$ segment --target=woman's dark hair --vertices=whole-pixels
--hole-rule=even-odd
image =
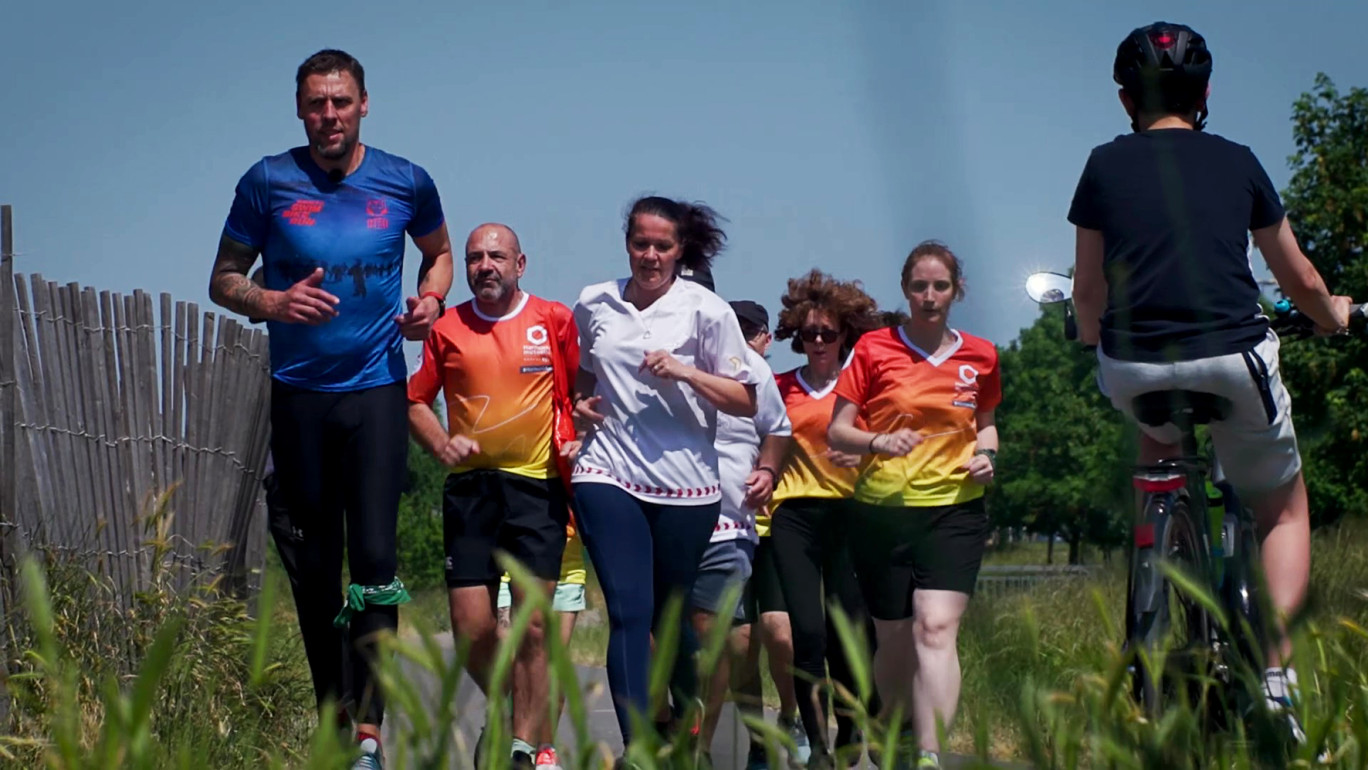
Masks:
[[[859,281],[841,281],[815,268],[801,277],[789,279],[787,292],[781,299],[783,308],[779,313],[775,339],[782,340],[792,338],[791,349],[798,354],[804,353],[802,341],[798,333],[802,328],[810,312],[816,310],[830,315],[847,337],[841,352],[842,357],[847,356],[858,338],[866,332],[881,326],[876,302],[864,291]]]
[[[726,220],[710,207],[702,203],[678,201],[659,196],[645,196],[636,200],[629,209],[624,226],[625,235],[630,239],[637,215],[653,215],[661,217],[673,223],[682,247],[682,254],[679,261],[683,266],[696,270],[709,269],[715,256],[724,249],[727,236],[717,222]]]
[[[355,79],[360,93],[365,93],[364,69],[359,61],[346,52],[335,49],[324,49],[312,55],[301,64],[297,70],[296,78],[297,96],[301,92],[304,81],[311,75],[338,72],[347,72]]]
[[[883,328],[900,327],[906,324],[910,319],[909,313],[900,309],[887,309],[878,312],[879,326]]]
[[[905,290],[910,280],[912,271],[916,264],[924,258],[933,258],[942,262],[950,273],[951,280],[955,288],[954,300],[962,300],[965,295],[965,289],[962,265],[959,259],[945,244],[935,240],[926,240],[916,246],[909,254],[905,261],[901,275],[901,287]]]

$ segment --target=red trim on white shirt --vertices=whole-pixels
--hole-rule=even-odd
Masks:
[[[706,487],[677,489],[643,485],[626,481],[607,471],[589,466],[579,465],[574,469],[573,476],[596,475],[606,477],[629,492],[636,492],[660,497],[683,498],[701,498],[720,494],[720,485],[715,485]]]

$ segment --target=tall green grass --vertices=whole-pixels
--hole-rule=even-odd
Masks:
[[[15,767],[258,767],[267,756],[301,757],[313,728],[313,693],[298,636],[273,633],[270,613],[254,620],[247,603],[222,590],[215,575],[192,576],[189,588],[184,588],[166,536],[169,515],[163,500],[143,522],[147,533],[145,557],[150,572],[146,587],[125,601],[107,576],[89,571],[60,552],[32,553],[22,563],[14,593],[19,607],[4,619],[9,714],[0,739],[0,761]],[[275,587],[269,583],[258,603],[267,608],[274,606]]]
[[[0,758],[7,766],[60,768],[261,767],[346,768],[355,749],[335,731],[314,726],[311,690],[291,617],[270,580],[254,616],[210,582],[182,595],[167,582],[124,610],[111,600],[110,586],[60,561],[28,558],[20,569],[21,608],[9,622],[11,718],[0,741]],[[1368,635],[1363,622],[1368,606],[1368,525],[1353,523],[1316,535],[1312,600],[1308,615],[1296,628],[1296,659],[1305,696],[1300,714],[1312,741],[1303,748],[1272,741],[1277,726],[1258,713],[1223,730],[1210,730],[1198,706],[1177,704],[1155,720],[1147,717],[1131,699],[1120,644],[1124,578],[1118,568],[1096,580],[1055,583],[1008,599],[972,601],[961,632],[964,690],[959,718],[947,733],[951,748],[980,757],[1022,757],[1037,767],[1200,767],[1313,766],[1322,747],[1333,767],[1368,767]],[[466,767],[474,747],[458,726],[456,690],[461,681],[465,649],[444,643],[445,617],[414,620],[413,632],[385,641],[378,675],[388,697],[389,761],[395,767]],[[576,739],[561,755],[566,770],[606,766],[615,758],[588,731],[589,694],[580,690],[573,653],[559,644],[555,616],[527,574],[512,563],[508,568],[533,598],[515,613],[509,641],[520,638],[536,609],[548,613],[554,695],[566,693],[565,719]],[[862,632],[838,618],[842,644],[855,655],[856,692],[835,692],[887,758],[894,755],[896,730],[864,709],[873,680]],[[686,731],[661,740],[644,722],[627,759],[641,768],[696,767],[705,756]],[[486,709],[491,745],[504,745],[508,735],[506,695],[496,695]],[[665,638],[650,675],[653,697],[664,698],[674,640]],[[725,627],[721,623],[700,652],[699,667],[709,671],[723,652]],[[511,672],[515,644],[503,647],[493,674],[498,694]],[[770,724],[755,724],[777,761],[788,740]],[[507,767],[506,751],[485,751],[486,769]]]
[[[1055,581],[1012,597],[972,601],[959,634],[964,683],[958,727],[951,735],[953,748],[970,752],[985,733],[996,757],[1023,757],[1039,767],[1239,767],[1258,760],[1276,766],[1295,757],[1268,758],[1278,747],[1257,745],[1280,728],[1255,718],[1260,735],[1241,735],[1236,731],[1206,731],[1198,708],[1172,708],[1158,721],[1147,719],[1130,699],[1122,649],[1126,583],[1123,558],[1091,580]],[[1368,668],[1368,636],[1362,628],[1368,613],[1368,522],[1352,520],[1314,535],[1311,590],[1305,613],[1294,626],[1295,660],[1307,706],[1303,718],[1312,739],[1323,734],[1338,764],[1347,767],[1368,767],[1363,747],[1368,735]],[[1207,690],[1201,706],[1219,711],[1215,691]],[[1309,746],[1300,757],[1303,762],[1315,758]]]

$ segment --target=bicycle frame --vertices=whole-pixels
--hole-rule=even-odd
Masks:
[[[1164,589],[1166,579],[1159,566],[1160,560],[1165,557],[1156,550],[1167,541],[1167,532],[1174,524],[1172,519],[1180,495],[1186,498],[1189,517],[1198,536],[1200,564],[1191,564],[1204,584],[1209,583],[1211,546],[1209,528],[1205,525],[1207,508],[1205,492],[1196,496],[1192,490],[1204,489],[1207,463],[1199,456],[1185,452],[1183,457],[1137,468],[1132,478],[1134,486],[1140,493],[1134,518],[1132,544],[1130,554],[1127,619],[1127,639],[1134,639],[1136,625],[1142,613],[1156,612],[1167,599]]]
[[[1257,547],[1253,519],[1223,479],[1217,457],[1209,461],[1197,451],[1195,438],[1190,431],[1184,434],[1181,457],[1137,468],[1132,480],[1140,495],[1137,501],[1129,566],[1126,621],[1127,644],[1139,641],[1138,626],[1146,613],[1160,613],[1159,620],[1168,625],[1166,579],[1158,564],[1167,554],[1158,553],[1171,527],[1180,496],[1186,504],[1186,516],[1197,537],[1198,549],[1190,573],[1228,615],[1229,628],[1213,622],[1207,638],[1198,640],[1213,652],[1214,673],[1225,679],[1231,665],[1225,654],[1232,647],[1251,665],[1261,667],[1263,632],[1255,574]],[[1221,491],[1225,503],[1218,527],[1208,503],[1208,482]]]

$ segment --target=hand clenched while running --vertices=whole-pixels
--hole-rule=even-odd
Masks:
[[[835,467],[840,468],[856,468],[860,466],[862,459],[860,455],[847,453],[832,449],[828,449],[823,456]]]
[[[907,454],[922,441],[921,435],[907,428],[903,428],[889,433],[878,434],[870,443],[871,453],[889,456],[899,457]]]
[[[595,395],[581,398],[575,401],[572,416],[576,432],[581,435],[604,422],[606,416],[596,410],[603,397]]]
[[[445,465],[449,467],[457,467],[473,454],[477,454],[481,451],[478,442],[464,435],[457,435],[451,437],[436,454],[437,458]]]
[[[678,381],[684,379],[690,367],[680,362],[669,353],[663,350],[657,350],[646,353],[639,368],[640,372],[647,372],[663,379]]]
[[[961,470],[967,471],[970,477],[975,483],[986,486],[992,483],[994,478],[994,464],[990,457],[980,454],[975,454],[968,462],[961,466]]]
[[[399,325],[403,337],[408,340],[415,341],[425,340],[429,334],[432,326],[441,317],[441,307],[437,300],[431,296],[421,297],[409,297],[406,301],[406,312],[394,317],[395,323]]]
[[[287,290],[273,293],[274,301],[271,306],[270,318],[279,322],[318,325],[326,323],[339,315],[336,307],[340,301],[336,296],[320,288],[325,276],[324,268],[316,268],[310,275],[290,286]]]
[[[745,480],[746,493],[743,502],[743,506],[748,509],[759,509],[769,504],[773,494],[775,480],[773,471],[767,468],[757,468],[749,473]]]

